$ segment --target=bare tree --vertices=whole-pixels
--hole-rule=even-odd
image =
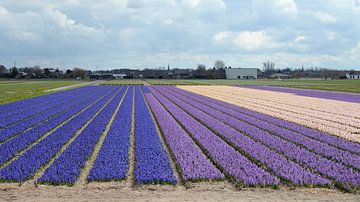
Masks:
[[[198,78],[202,78],[202,79],[206,78],[206,66],[203,64],[198,64],[197,68],[195,72],[195,77]]]
[[[264,73],[266,76],[271,74],[275,72],[275,63],[267,61],[268,62],[264,62],[263,65],[263,69]]]
[[[198,64],[197,69],[198,70],[202,71],[205,70],[206,70],[206,66],[203,64]]]
[[[216,60],[214,65],[215,69],[221,69],[225,68],[225,62],[222,60]]]

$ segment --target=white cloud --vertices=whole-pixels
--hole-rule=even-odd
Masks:
[[[127,29],[120,30],[119,35],[118,33],[120,43],[124,44],[128,43],[133,39],[136,37],[136,32],[135,30],[130,28],[125,28]]]
[[[36,41],[36,40],[40,40],[40,36],[37,35],[37,34],[30,32],[22,31],[19,30],[15,31],[11,31],[10,34],[13,39],[19,40],[25,42],[30,42],[32,43]]]
[[[360,60],[360,54],[356,55],[358,49],[353,47],[360,39],[360,25],[357,21],[360,17],[360,8],[354,0],[315,0],[310,2],[293,0],[171,0],[105,0],[101,1],[91,0],[39,0],[0,0],[0,47],[10,47],[5,49],[0,49],[0,62],[8,66],[9,57],[19,58],[18,62],[40,61],[47,65],[60,60],[65,64],[81,66],[90,62],[101,66],[131,66],[139,63],[144,67],[172,63],[181,67],[195,67],[198,62],[213,65],[213,61],[222,57],[228,65],[239,66],[261,64],[262,60],[275,60],[278,65],[295,65],[299,63],[315,65],[343,64],[356,66]],[[238,56],[245,56],[246,60]]]
[[[182,3],[184,5],[194,9],[197,8],[203,9],[206,8],[211,8],[215,10],[219,9],[223,10],[226,9],[226,5],[224,1],[222,0],[183,0]]]
[[[297,43],[297,42],[301,42],[305,40],[307,38],[304,36],[299,36],[297,37],[296,37],[294,41]]]
[[[8,10],[0,6],[0,16],[5,16],[8,12],[6,11]]]
[[[256,14],[256,15],[260,16],[263,21],[263,18],[275,18],[282,17],[293,18],[297,16],[298,12],[298,8],[296,4],[293,0],[265,0],[267,1],[259,0],[253,0],[252,2],[252,6],[253,10]]]
[[[225,41],[229,36],[229,32],[219,32],[215,34],[213,38],[214,38],[216,44],[217,43],[221,43]]]
[[[200,0],[183,0],[183,4],[190,7],[191,8],[195,8],[200,4]]]
[[[69,19],[66,15],[62,13],[58,10],[53,10],[55,11],[49,11],[49,17],[53,19],[54,22],[58,25],[62,27],[70,27],[70,28],[74,27],[75,23],[75,21],[71,19]]]
[[[269,2],[272,2],[276,11],[286,14],[292,15],[296,15],[298,11],[298,9],[296,3],[292,0],[273,0]]]
[[[326,31],[326,35],[327,39],[333,41],[331,40],[335,40],[336,36],[336,33],[331,31]]]
[[[315,13],[313,14],[315,19],[316,19],[322,23],[327,24],[332,24],[336,23],[336,18],[335,18],[329,14],[324,12],[318,11],[317,12],[313,12]]]
[[[237,35],[233,40],[234,43],[240,48],[242,48],[248,50],[262,49],[273,48],[277,46],[277,45],[270,36],[268,36],[265,32],[261,31],[252,32],[246,31],[245,31],[237,34]]]

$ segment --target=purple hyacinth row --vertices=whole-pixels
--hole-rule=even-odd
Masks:
[[[188,104],[178,99],[171,95],[167,94],[166,96],[171,100],[198,120],[200,120],[208,127],[215,131],[230,143],[246,153],[258,161],[265,165],[275,173],[283,178],[288,180],[297,185],[308,185],[306,184],[323,185],[330,184],[329,180],[325,179],[318,175],[310,172],[303,168],[299,165],[289,160],[250,138],[237,131],[231,127]]]
[[[242,86],[240,87],[255,89],[273,91],[278,92],[291,93],[302,96],[319,98],[343,101],[356,103],[360,103],[360,94],[340,93],[342,92],[326,91],[315,90],[299,89],[282,87],[268,86]]]
[[[83,94],[71,101],[71,102],[57,106],[47,111],[42,112],[26,120],[20,122],[9,127],[4,129],[0,129],[0,142],[4,142],[5,141],[11,137],[23,132],[29,128],[33,127],[40,124],[44,121],[50,118],[52,118],[59,115],[64,112],[69,108],[74,108],[74,106],[83,101],[98,94],[103,93],[100,91],[96,89],[98,88],[95,88],[91,91],[85,91],[81,93]]]
[[[270,123],[245,114],[240,113],[229,108],[224,107],[216,105],[211,102],[199,102],[194,99],[189,95],[181,98],[185,101],[191,99],[191,104],[204,111],[207,111],[208,109],[213,110],[210,108],[216,109],[222,112],[232,116],[230,119],[236,118],[242,121],[260,128],[280,137],[288,141],[292,142],[305,148],[315,153],[337,161],[350,166],[360,169],[360,156],[337,148],[329,145],[325,143],[315,140],[303,135],[298,133],[278,126]]]
[[[148,101],[151,108],[156,118],[163,133],[167,143],[172,151],[173,155],[175,156],[176,162],[180,168],[183,180],[187,181],[205,179],[219,179],[224,178],[224,175],[212,164],[195,144],[185,131],[181,127],[176,121],[164,108],[156,99],[153,95],[149,93],[145,93],[145,96]]]
[[[176,88],[171,88],[171,90],[180,94],[191,96],[191,98],[205,104],[211,103],[212,106],[218,109],[222,110],[231,111],[238,114],[238,113],[250,116],[262,121],[284,128],[288,130],[293,131],[302,135],[339,148],[343,150],[349,151],[355,153],[359,155],[360,153],[360,144],[358,143],[348,141],[339,137],[333,136],[313,129],[309,128],[284,120],[264,114],[253,111],[237,106],[224,102],[193,93]]]
[[[126,90],[125,86],[115,96],[85,128],[66,149],[51,165],[48,169],[45,170],[44,175],[37,181],[40,183],[63,184],[74,184],[77,178],[81,172],[81,168],[85,166],[85,162],[90,156],[94,148],[100,137],[105,130],[112,116],[119,104]]]
[[[21,182],[26,180],[32,177],[38,169],[51,160],[59,151],[64,144],[69,141],[82,126],[93,117],[98,110],[107,102],[113,97],[116,92],[114,91],[114,87],[109,87],[104,89],[103,87],[104,91],[113,90],[109,94],[99,100],[76,116],[65,124],[58,128],[45,138],[43,139],[26,151],[12,162],[6,166],[0,169],[0,180],[7,181],[14,181]]]
[[[174,175],[174,171],[172,169],[170,159],[162,145],[159,135],[156,129],[155,124],[152,118],[143,96],[140,89],[137,85],[135,88],[135,155],[136,162],[135,165],[135,179],[136,183],[147,183],[162,182],[174,184],[176,183],[176,179]]]
[[[127,172],[129,168],[129,160],[130,138],[132,118],[133,100],[133,92],[134,87],[130,86],[117,114],[116,115],[108,133],[100,150],[98,154],[94,164],[87,178],[88,181],[100,181],[121,180],[125,179]]]
[[[62,94],[58,97],[54,97],[53,99],[45,101],[47,102],[37,105],[30,102],[29,102],[27,107],[23,107],[26,109],[15,111],[16,112],[11,111],[8,113],[12,113],[10,115],[6,116],[7,113],[1,115],[0,122],[0,128],[3,128],[32,116],[39,113],[44,112],[56,106],[66,103],[70,101],[80,94],[84,93],[89,88],[82,88],[72,92],[70,93]]]
[[[279,180],[275,177],[253,163],[229,145],[199,122],[171,102],[152,87],[151,90],[154,95],[164,106],[183,126],[202,148],[225,173],[238,182],[243,184],[246,186],[269,186],[278,184]]]
[[[331,161],[306,150],[292,143],[286,141],[282,139],[277,136],[274,136],[265,131],[258,128],[254,126],[239,120],[233,117],[222,112],[199,103],[193,102],[189,102],[191,104],[204,112],[205,112],[226,124],[231,126],[242,132],[247,134],[256,140],[260,142],[274,150],[295,161],[301,164],[306,167],[333,178],[340,183],[345,184],[350,184],[354,186],[358,186],[360,182],[360,174],[351,169],[346,167],[342,165]],[[282,133],[276,128],[270,129],[276,134]],[[261,125],[258,126],[258,122],[255,120],[254,124],[261,128]],[[171,91],[166,91],[167,93],[172,94]],[[182,101],[186,102],[187,98]]]
[[[40,138],[51,130],[77,113],[90,104],[105,94],[103,93],[89,99],[84,100],[78,104],[68,109],[63,113],[58,116],[54,117],[43,123],[23,133],[4,143],[0,145],[0,151],[2,155],[0,155],[0,165],[8,161],[16,155],[16,154],[24,149]]]
[[[56,92],[51,94],[35,97],[17,101],[5,104],[0,104],[0,114],[3,118],[4,117],[8,116],[14,113],[18,113],[27,108],[30,107],[37,105],[42,105],[46,104],[51,100],[55,98],[70,94],[79,90],[82,91],[78,88],[74,89],[65,91]]]

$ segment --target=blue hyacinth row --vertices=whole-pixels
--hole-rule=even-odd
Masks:
[[[141,90],[137,85],[135,93],[135,157],[136,161],[135,168],[135,179],[136,183],[150,183],[159,182],[175,184],[176,180],[171,165],[169,157],[163,147],[156,129],[155,124],[152,118],[149,110],[147,106],[144,98],[141,92]]]
[[[128,91],[122,103],[118,112],[115,117],[111,127],[98,154],[94,164],[91,170],[87,179],[89,181],[100,181],[121,180],[125,179],[129,166],[130,135],[131,131],[132,120],[133,98],[134,87],[130,86]]]
[[[62,184],[74,184],[77,178],[81,172],[81,168],[84,167],[86,161],[90,156],[94,148],[100,137],[103,133],[119,103],[123,96],[126,89],[124,86],[111,100],[89,124],[84,129],[74,140],[66,149],[51,165],[45,172],[43,176],[38,180],[39,183]]]

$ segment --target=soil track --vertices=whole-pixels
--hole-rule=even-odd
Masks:
[[[58,91],[65,90],[73,88],[85,86],[90,85],[97,85],[103,82],[104,81],[91,81],[93,82],[88,82],[77,84],[65,86],[57,88],[46,90],[43,92],[49,92]]]
[[[301,188],[293,190],[287,189],[276,190],[270,189],[248,188],[241,190],[237,190],[230,184],[226,182],[202,182],[188,185],[187,188],[175,186],[157,185],[149,185],[132,188],[125,185],[125,182],[110,182],[108,183],[93,183],[80,187],[55,187],[42,185],[36,188],[30,185],[18,187],[17,185],[5,184],[0,185],[0,201],[19,201],[23,202],[30,201],[36,201],[40,202],[44,201],[135,201],[133,200],[142,201],[360,201],[360,195],[354,194],[342,193],[338,191],[329,189],[319,189]]]

